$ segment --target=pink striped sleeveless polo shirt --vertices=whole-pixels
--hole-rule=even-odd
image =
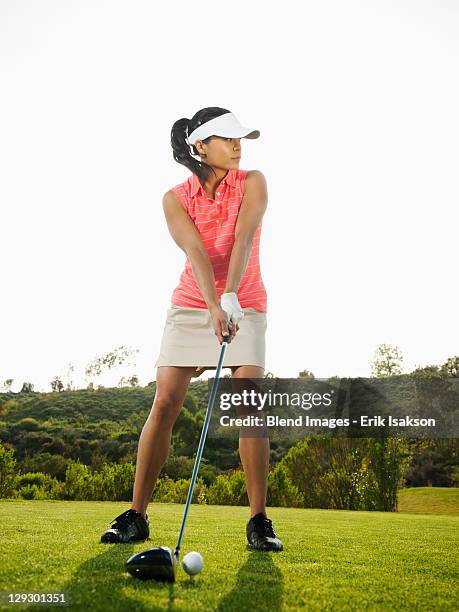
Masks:
[[[229,169],[225,177],[217,187],[214,200],[205,192],[197,176],[193,173],[187,180],[172,188],[197,228],[210,259],[214,273],[218,300],[224,291],[228,272],[231,253],[235,238],[235,227],[244,192],[244,183],[247,171],[240,169]],[[267,312],[267,296],[259,265],[259,247],[262,223],[261,221],[253,237],[252,248],[245,272],[237,292],[238,299],[242,308],[253,308],[261,312]],[[172,293],[171,303],[179,306],[204,309],[208,307],[202,296],[193,274],[188,256],[179,283]]]

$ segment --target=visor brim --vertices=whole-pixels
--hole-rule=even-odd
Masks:
[[[219,132],[212,135],[233,138],[244,138],[255,139],[260,136],[260,130],[254,130],[250,128],[241,128],[240,130],[236,130],[232,129],[226,130],[223,129],[218,131]]]

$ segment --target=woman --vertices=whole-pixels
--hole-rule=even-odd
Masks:
[[[167,191],[163,198],[163,207],[170,235],[187,256],[185,267],[172,294],[157,362],[156,392],[151,412],[143,428],[139,441],[132,507],[116,518],[114,524],[101,537],[102,542],[128,542],[147,539],[149,535],[149,524],[146,512],[156,481],[168,454],[173,426],[182,406],[191,378],[197,377],[207,369],[215,369],[224,335],[228,342],[223,367],[231,367],[233,378],[263,378],[265,363],[265,340],[267,299],[259,265],[259,246],[262,218],[267,206],[267,191],[264,175],[259,171],[240,170],[241,138],[259,138],[259,131],[243,127],[232,112],[218,107],[208,107],[197,112],[191,120],[181,119],[174,123],[171,133],[171,143],[175,160],[189,169],[192,174],[187,180]],[[246,534],[250,546],[258,550],[282,550],[282,543],[276,534],[265,509],[269,458],[269,437],[239,437],[239,451],[245,474],[250,511]]]

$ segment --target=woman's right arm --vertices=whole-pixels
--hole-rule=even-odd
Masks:
[[[204,246],[199,232],[174,191],[170,190],[163,195],[163,207],[169,231],[173,239],[189,258],[193,273],[202,295],[213,318],[215,332],[221,344],[223,334],[229,333],[228,343],[234,336],[238,328],[229,322],[226,313],[221,307],[218,298],[215,285],[215,277],[209,256]]]

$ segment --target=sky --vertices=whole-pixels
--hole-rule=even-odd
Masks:
[[[12,377],[14,392],[30,381],[36,390],[50,390],[50,381],[73,367],[73,385],[85,387],[84,369],[89,362],[124,345],[135,353],[132,363],[109,371],[97,383],[117,385],[118,379],[136,374],[141,385],[152,381],[170,298],[185,263],[185,256],[169,235],[161,203],[164,192],[191,176],[188,170],[173,160],[169,137],[172,123],[207,106],[221,106],[234,112],[242,124],[261,131],[258,140],[242,139],[241,169],[262,171],[268,184],[268,204],[261,233],[260,266],[268,297],[266,369],[281,377],[295,377],[305,368],[321,379],[331,376],[369,376],[376,348],[383,343],[399,347],[404,358],[402,371],[442,362],[459,353],[457,260],[459,137],[459,5],[452,1],[349,1],[214,3],[78,0],[0,1],[0,198],[1,216],[0,385]]]

